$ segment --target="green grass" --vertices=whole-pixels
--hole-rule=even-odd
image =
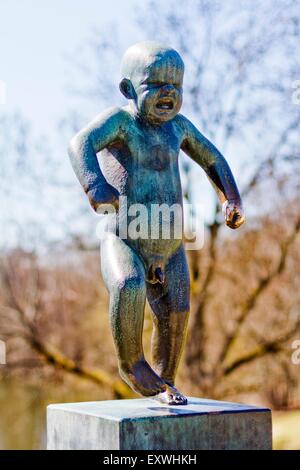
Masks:
[[[295,411],[277,412],[272,412],[273,418],[273,448],[277,450],[300,450],[300,409]]]

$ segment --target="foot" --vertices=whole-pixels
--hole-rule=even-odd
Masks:
[[[161,393],[154,397],[155,399],[161,403],[163,403],[169,405],[187,405],[188,402],[186,397],[177,390],[175,386],[170,384],[166,384],[166,390],[162,393]]]
[[[120,374],[124,381],[135,391],[140,394],[144,396],[153,396],[165,392],[167,386],[163,380],[155,373],[147,362],[143,358],[130,367],[124,367],[120,370]]]

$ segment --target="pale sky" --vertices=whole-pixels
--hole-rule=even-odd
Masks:
[[[101,0],[0,0],[0,116],[11,116],[18,111],[30,124],[31,134],[36,139],[43,135],[43,144],[51,149],[50,158],[46,151],[37,151],[31,141],[28,155],[21,155],[25,165],[28,159],[35,160],[34,167],[39,175],[40,192],[26,177],[11,174],[8,168],[13,165],[15,156],[9,154],[9,149],[13,149],[14,142],[10,141],[13,129],[0,137],[4,148],[3,155],[9,158],[2,165],[6,174],[5,178],[10,188],[9,192],[2,188],[1,199],[0,224],[5,228],[0,237],[0,245],[9,246],[22,240],[26,245],[26,240],[40,240],[39,230],[46,231],[48,238],[63,238],[66,225],[77,221],[81,229],[86,225],[72,216],[72,204],[77,207],[81,200],[87,215],[93,216],[68,160],[67,149],[69,136],[60,136],[57,130],[57,125],[76,105],[76,97],[69,92],[68,85],[75,69],[69,61],[75,60],[82,47],[85,52],[89,39],[97,37],[96,32],[108,27],[112,22],[127,27],[134,22],[136,0],[110,0],[109,2]],[[47,169],[48,164],[58,166],[54,178],[72,181],[72,188],[68,186],[58,188],[55,183],[52,188],[51,174]],[[120,57],[129,44],[135,41],[134,32],[131,38],[127,31],[126,43]],[[95,103],[93,113],[100,112],[100,103]],[[78,107],[79,114],[84,116],[84,103]],[[3,98],[3,88],[5,84],[6,96]],[[66,214],[70,217],[67,223]]]
[[[6,83],[6,105],[0,105],[0,112],[10,112],[19,110],[32,121],[35,128],[44,129],[56,121],[72,103],[72,99],[66,89],[67,83],[66,79],[68,64],[67,56],[71,57],[76,54],[77,48],[86,43],[94,30],[98,30],[115,20],[118,24],[133,22],[135,0],[110,0],[109,2],[101,0],[53,0],[49,1],[31,0],[0,0],[0,80]]]

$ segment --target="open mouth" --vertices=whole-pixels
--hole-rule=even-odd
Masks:
[[[174,103],[172,99],[167,98],[163,98],[159,100],[156,105],[156,108],[163,110],[172,110],[174,107]]]

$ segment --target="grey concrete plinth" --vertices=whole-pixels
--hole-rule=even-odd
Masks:
[[[272,449],[272,434],[271,413],[269,409],[240,404],[195,398],[189,398],[187,406],[169,406],[161,404],[152,399],[137,399],[49,405],[47,411],[47,417],[48,449],[84,449],[107,450],[185,450],[208,449]]]

